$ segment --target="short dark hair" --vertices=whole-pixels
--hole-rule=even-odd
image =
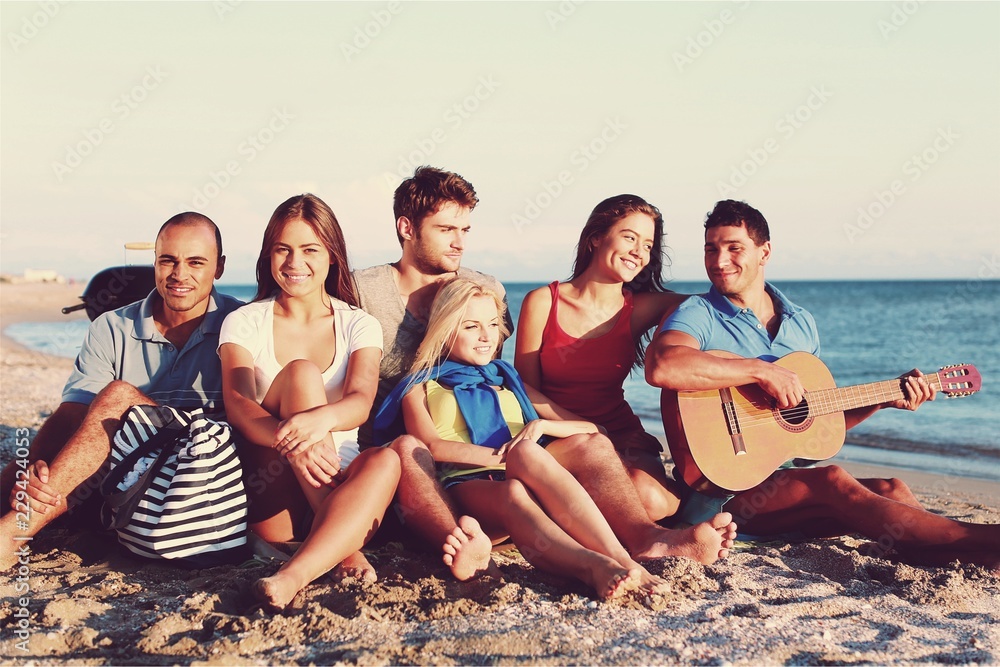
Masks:
[[[157,238],[169,227],[176,225],[185,226],[192,226],[202,224],[209,226],[214,232],[217,248],[217,258],[220,263],[223,256],[223,249],[221,232],[217,225],[208,217],[200,213],[188,211],[174,215],[162,225],[157,234]]]
[[[712,211],[708,214],[704,226],[706,230],[722,226],[745,227],[748,235],[758,247],[771,239],[770,238],[768,223],[762,214],[756,209],[744,202],[732,200],[724,200],[717,203]]]
[[[415,171],[413,176],[403,181],[395,190],[393,208],[395,220],[406,216],[417,230],[423,219],[437,212],[443,204],[451,202],[473,211],[479,200],[473,186],[459,174],[427,166],[420,166]],[[397,236],[401,246],[404,241],[397,228]]]

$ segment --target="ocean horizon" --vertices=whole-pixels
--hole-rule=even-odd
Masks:
[[[945,365],[973,363],[983,377],[983,391],[960,399],[939,398],[915,411],[883,410],[847,433],[847,443],[837,456],[846,460],[1000,481],[1000,394],[990,390],[992,378],[1000,376],[1000,281],[959,280],[825,281],[775,281],[776,286],[792,301],[813,312],[821,335],[821,356],[840,387],[890,379],[916,367],[929,374]],[[29,348],[59,356],[75,358],[89,323],[85,319],[62,322],[13,324],[5,329],[6,335]],[[625,384],[626,397],[650,434],[664,436],[659,413],[659,390],[646,384],[641,374],[633,374]],[[504,283],[515,322],[525,293],[546,283],[532,282]],[[255,284],[218,284],[219,291],[246,300],[253,298]],[[675,281],[668,287],[682,293],[703,293],[708,287],[707,281]],[[503,358],[512,361],[514,346],[512,340],[504,345]]]

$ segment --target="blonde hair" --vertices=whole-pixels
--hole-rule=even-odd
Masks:
[[[417,351],[411,370],[411,374],[422,374],[445,360],[450,353],[450,347],[465,317],[468,305],[473,298],[484,297],[492,298],[496,305],[500,324],[500,344],[510,335],[504,320],[506,305],[498,293],[485,285],[466,278],[455,278],[441,287],[432,304],[425,336]],[[414,382],[423,381],[415,377]]]

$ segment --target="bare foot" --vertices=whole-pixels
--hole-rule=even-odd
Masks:
[[[662,578],[648,572],[645,568],[639,566],[640,576],[638,582],[638,589],[643,592],[649,594],[667,595],[671,590],[669,582]]]
[[[601,556],[591,563],[587,572],[580,578],[586,583],[593,587],[600,599],[607,600],[620,597],[630,590],[635,590],[640,584],[642,573],[640,568],[626,569],[612,559]]]
[[[651,539],[645,548],[636,551],[634,555],[637,561],[648,560],[669,556],[687,557],[705,564],[710,564],[727,556],[734,543],[737,528],[730,513],[724,512],[715,515],[711,520],[685,529],[673,530],[658,527],[650,532]]]
[[[280,611],[285,609],[301,588],[289,577],[284,576],[280,570],[275,575],[257,580],[252,586],[252,590],[256,598],[262,602],[272,611]]]
[[[458,527],[447,537],[446,542],[442,545],[443,555],[443,561],[450,569],[454,577],[460,581],[465,581],[485,572],[491,574],[497,572],[496,566],[491,559],[492,543],[489,537],[483,531],[478,521],[469,516],[463,516],[458,519]]]
[[[375,569],[361,552],[357,551],[347,557],[333,569],[331,575],[334,581],[340,582],[348,578],[354,578],[361,581],[372,582],[377,581],[377,575]]]

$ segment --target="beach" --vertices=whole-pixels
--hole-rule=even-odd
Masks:
[[[994,664],[1000,662],[1000,578],[977,566],[916,567],[900,563],[870,540],[850,537],[789,543],[741,544],[728,558],[709,566],[673,557],[648,567],[668,580],[671,592],[650,597],[627,596],[606,602],[597,601],[584,586],[532,569],[514,549],[495,552],[504,578],[460,583],[452,580],[435,552],[419,553],[393,541],[368,553],[380,577],[376,583],[317,581],[296,598],[294,608],[279,616],[261,611],[250,592],[251,582],[276,570],[279,564],[252,560],[242,566],[192,570],[128,557],[107,535],[61,525],[47,529],[31,543],[30,561],[21,569],[0,575],[0,654],[4,664],[732,664]],[[56,405],[73,361],[30,351],[4,337],[0,346],[0,463],[12,460],[18,438],[31,438]],[[1000,483],[843,463],[857,476],[899,476],[911,485],[919,500],[933,512],[973,522],[1000,523]],[[62,318],[58,308],[75,303],[83,285],[0,285],[0,324]]]

